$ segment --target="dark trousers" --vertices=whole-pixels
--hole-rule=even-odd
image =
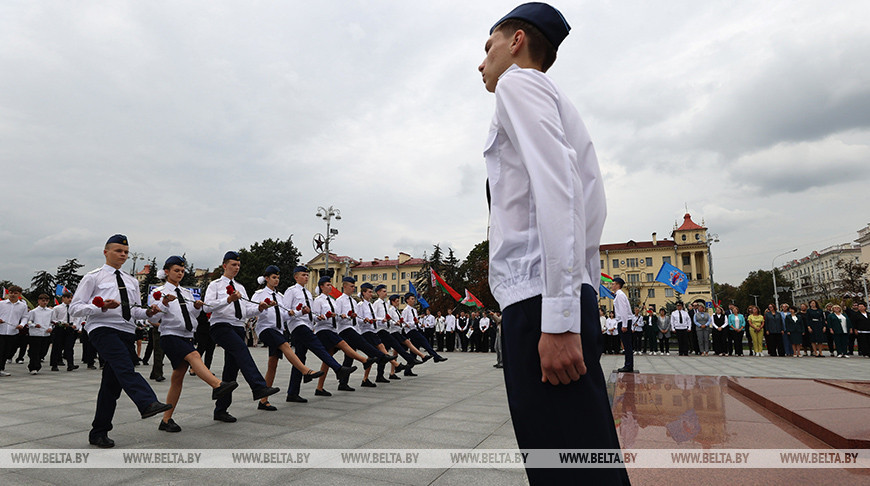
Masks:
[[[383,344],[375,332],[367,331],[362,334],[362,337],[367,341],[376,349],[379,344]],[[377,377],[383,377],[385,369],[386,363],[380,360],[377,364]]]
[[[81,334],[81,341],[83,345],[82,357],[82,361],[88,365],[91,366],[95,365],[97,354],[96,349],[90,341],[89,334],[84,330]]]
[[[566,385],[553,385],[541,382],[541,366],[538,348],[541,332],[541,297],[537,296],[509,306],[504,309],[502,325],[504,372],[508,402],[519,449],[620,449],[600,361],[600,339],[581,339],[587,373],[578,380]],[[526,470],[531,485],[552,485],[579,484],[580,477],[589,485],[629,484],[627,473],[623,468],[556,469],[530,468]],[[596,292],[590,285],[583,285],[581,303],[581,336],[597,336],[600,332]]]
[[[441,351],[445,350],[445,333],[443,332],[436,332],[436,349],[437,351]]]
[[[469,352],[480,352],[481,335],[481,331],[475,328],[469,341]]]
[[[870,333],[857,333],[858,351],[859,356],[870,356]]]
[[[373,346],[365,339],[353,328],[348,328],[340,332],[339,336],[343,339],[355,350],[361,351],[369,357],[380,357],[385,355],[380,350]],[[351,366],[353,363],[353,357],[345,356],[342,366]],[[340,381],[340,384],[347,384],[348,377],[346,377]]]
[[[28,369],[29,371],[40,370],[42,366],[41,361],[43,354],[50,344],[51,337],[49,336],[40,337],[34,336],[29,336],[29,355],[28,353],[29,360]]]
[[[160,343],[159,331],[157,327],[152,327],[150,331],[149,340],[149,347],[152,347],[153,342],[153,356],[152,369],[150,375],[150,379],[156,379],[164,377],[164,352]],[[147,361],[146,357],[143,361]]]
[[[434,342],[435,338],[435,329],[433,328],[426,328],[422,331],[424,335],[430,342]]]
[[[658,335],[661,334],[658,329],[656,325],[646,325],[643,330],[644,332],[644,340],[643,351],[645,352],[649,351],[651,353],[655,352],[657,347]]]
[[[848,338],[848,334],[833,334],[833,336],[836,348],[836,352],[840,355],[846,354],[847,350]]]
[[[304,364],[306,360],[307,351],[310,350],[323,362],[336,372],[342,367],[326,349],[310,328],[304,325],[299,325],[292,330],[291,335],[295,353],[302,363]],[[294,367],[291,371],[291,375],[288,390],[288,396],[294,396],[299,395],[303,376],[301,372]]]
[[[719,330],[713,329],[712,332],[713,352],[718,355],[727,354],[726,345],[727,341],[726,336],[728,331],[726,327],[725,329]]]
[[[209,331],[209,325],[207,320],[205,323],[198,324],[195,336],[197,344],[197,352],[199,352],[206,366],[210,368],[212,362],[215,349],[215,342],[211,337]]]
[[[856,334],[850,334],[848,335],[847,344],[847,354],[851,355],[854,353],[854,349],[856,344],[857,336]]]
[[[453,352],[455,349],[455,343],[456,339],[455,335],[455,331],[446,331],[444,338],[446,342],[446,352]]]
[[[57,326],[53,328],[50,339],[51,341],[51,352],[49,362],[51,367],[55,367],[60,366],[61,361],[64,359],[65,343],[67,335],[75,331],[72,331],[65,327]]]
[[[29,339],[29,335],[20,333],[16,337],[16,343],[18,354],[16,361],[23,360],[24,357],[28,348]],[[13,355],[15,354],[15,350],[13,350]]]
[[[632,331],[632,349],[635,351],[645,351],[643,340],[643,331]]]
[[[215,343],[221,346],[224,350],[224,364],[221,380],[227,382],[236,380],[240,371],[253,391],[267,386],[264,378],[257,368],[245,341],[245,329],[239,326],[233,326],[228,323],[219,322],[211,325],[210,334]],[[226,411],[232,402],[232,394],[228,393],[216,401],[214,413]]]
[[[791,356],[793,355],[793,351],[789,337],[789,333],[785,330],[782,334],[783,340],[783,345],[786,357],[787,356]]]
[[[620,350],[620,336],[618,333],[615,335],[608,335],[607,340],[609,341],[610,351],[611,354],[619,354]]]
[[[5,370],[6,362],[9,356],[12,356],[17,348],[17,335],[0,335],[0,371]]]
[[[408,337],[414,345],[418,348],[423,348],[432,356],[436,358],[440,358],[440,355],[434,350],[429,342],[417,329],[412,329],[407,332]]]
[[[69,327],[64,334],[63,343],[63,358],[65,361],[68,369],[74,365],[74,354],[75,344],[79,336],[79,331],[78,331]]]
[[[677,337],[678,345],[678,354],[681,356],[687,356],[689,352],[689,348],[688,337],[689,331],[685,329],[678,329],[674,331]]]
[[[834,334],[827,332],[826,334],[829,353],[833,355],[835,351],[834,342]]]
[[[658,336],[659,344],[659,352],[664,353],[669,353],[670,345],[670,338],[664,334],[663,335],[660,331]]]
[[[97,398],[95,415],[90,433],[90,438],[105,436],[112,428],[112,419],[122,390],[129,396],[141,412],[152,403],[157,401],[156,395],[145,379],[135,371],[133,357],[135,353],[134,347],[136,338],[134,332],[125,332],[110,328],[100,327],[90,331],[89,336],[90,341],[106,364],[103,369],[100,387]]]
[[[487,332],[489,341],[489,349],[492,353],[496,351],[496,338],[498,333],[498,329],[495,324],[491,324],[491,325]]]
[[[772,332],[766,336],[768,352],[770,356],[785,356],[785,351],[783,343],[783,333],[774,333]]]
[[[410,363],[415,360],[415,358],[402,343],[395,339],[392,333],[386,330],[379,330],[378,335],[386,348],[394,350],[397,353],[404,359]]]
[[[739,356],[743,356],[743,340],[744,330],[742,329],[738,331],[730,328],[728,332],[731,334],[731,339],[733,346],[733,351],[735,355]],[[731,350],[729,350],[729,354],[731,354]]]
[[[624,361],[624,368],[633,369],[634,358],[633,357],[633,351],[632,332],[629,327],[625,332],[622,331],[623,323],[618,323],[617,325],[618,335],[623,347]]]

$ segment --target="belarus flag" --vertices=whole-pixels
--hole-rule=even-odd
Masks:
[[[460,303],[471,307],[475,306],[479,308],[483,308],[484,306],[473,294],[466,289],[465,292],[465,298],[462,299]]]
[[[440,287],[443,291],[449,294],[454,300],[458,301],[462,300],[460,294],[450,287],[434,270],[435,269],[430,269],[431,284],[432,288]]]

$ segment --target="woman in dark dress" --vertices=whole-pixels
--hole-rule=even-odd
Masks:
[[[794,358],[800,357],[801,347],[802,338],[806,325],[804,324],[803,315],[799,313],[795,307],[791,306],[789,308],[789,312],[785,318],[785,329],[788,334],[790,345],[791,343]]]
[[[811,339],[813,355],[817,357],[822,357],[821,351],[822,345],[826,340],[825,332],[826,326],[824,312],[820,309],[816,300],[811,300],[809,309],[806,314],[808,329],[811,334]]]
[[[804,303],[800,305],[800,309],[798,315],[802,325],[802,337],[801,342],[803,351],[805,356],[809,356],[812,348],[811,332],[807,318],[808,305]]]

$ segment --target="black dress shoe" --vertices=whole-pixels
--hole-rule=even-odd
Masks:
[[[493,366],[496,368],[501,369],[505,368],[502,366],[504,365],[498,364],[497,364]]]
[[[72,371],[77,369],[80,367],[77,365],[72,365],[74,366],[69,366],[67,369],[67,371]]]
[[[411,369],[407,369],[404,371],[404,375],[407,376],[413,377],[418,375],[414,373],[413,372]]]
[[[212,394],[212,399],[216,400],[223,396],[231,392],[238,387],[238,383],[236,381],[226,382],[222,381],[218,387],[213,389]]]
[[[115,443],[112,439],[109,438],[105,435],[102,436],[92,437],[89,438],[89,443],[100,448],[110,448],[114,447]]]
[[[158,427],[158,430],[170,432],[174,433],[182,430],[180,426],[171,418],[167,422],[161,421]]]
[[[434,361],[435,363],[447,361],[449,359],[441,356],[438,356],[434,358]]]
[[[329,392],[325,390],[317,389],[315,389],[315,395],[318,396],[322,396],[329,397],[333,395]]]
[[[253,391],[253,400],[259,400],[268,396],[278,393],[281,389],[277,387],[270,387],[265,387],[259,388]]]
[[[630,373],[634,372],[634,371],[633,367],[624,367],[617,369],[617,372],[622,373]]]
[[[302,403],[306,403],[309,401],[308,400],[298,395],[288,395],[285,401],[288,402]]]
[[[379,358],[375,357],[371,357],[367,359],[363,365],[363,369],[367,370],[368,369],[374,364],[378,362]]]
[[[396,370],[394,371],[399,372],[404,371],[407,367],[404,363],[400,363],[396,368]]]
[[[154,377],[152,375],[151,379],[155,381],[160,382],[165,381],[165,377],[164,376]]]
[[[146,409],[141,412],[141,418],[145,419],[151,417],[155,415],[169,410],[173,408],[173,405],[169,404],[162,403],[157,400],[146,407]]]
[[[390,381],[384,377],[382,376],[378,376],[375,381],[377,382],[375,383],[390,383]]]
[[[308,383],[314,379],[316,379],[320,377],[324,374],[324,372],[320,370],[316,371],[312,370],[310,372],[305,375],[303,375],[303,381],[304,383]]]
[[[433,358],[433,356],[429,355],[427,355],[423,357],[421,363],[424,363],[429,360]]]
[[[361,387],[376,387],[376,384],[367,379],[363,381],[362,380]]]
[[[401,378],[395,374],[391,374],[390,376],[389,374],[389,379],[392,380],[400,380]]]
[[[259,401],[258,406],[258,410],[273,411],[277,411],[277,408],[269,403],[269,402],[264,403]]]
[[[147,361],[143,361],[142,364],[142,365],[146,366],[150,366],[150,365]]]
[[[349,375],[358,369],[356,366],[352,366],[348,367],[342,366],[340,370],[336,374],[338,381],[342,381],[346,380]]]
[[[383,364],[386,364],[394,360],[399,357],[398,354],[391,355],[387,355],[385,354],[379,358],[379,362]]]
[[[60,369],[56,366],[52,366],[51,369],[51,371],[58,372],[59,370]]]
[[[97,367],[92,364],[90,364],[87,366],[87,370],[88,369],[94,370],[92,369],[97,369]]]
[[[226,411],[222,411],[220,412],[215,412],[213,416],[213,420],[229,423],[233,423],[237,421],[237,419]]]
[[[346,384],[338,384],[340,385],[336,388],[341,391],[346,391],[351,392],[355,391],[355,389]]]

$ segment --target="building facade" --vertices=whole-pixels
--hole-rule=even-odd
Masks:
[[[657,239],[657,233],[652,233],[652,241],[637,241],[631,240],[625,243],[605,244],[600,245],[600,255],[602,272],[615,278],[620,276],[626,283],[624,290],[633,306],[646,305],[655,310],[679,300],[688,301],[702,299],[706,302],[712,302],[712,278],[710,269],[711,261],[707,228],[694,222],[689,214],[685,213],[682,225],[675,225],[671,235],[672,239]],[[684,272],[689,280],[686,294],[680,295],[669,286],[655,280],[658,273],[664,263],[671,264]],[[599,303],[607,309],[612,311],[614,305],[610,299],[602,298]]]
[[[389,293],[403,294],[408,291],[408,280],[413,281],[417,279],[425,263],[424,259],[414,258],[403,252],[399,252],[397,259],[389,259],[385,255],[384,259],[362,260],[357,260],[350,257],[330,254],[329,267],[332,278],[333,285],[338,286],[343,276],[351,276],[357,279],[357,286],[364,282],[368,282],[376,286],[382,284],[386,285]],[[307,263],[311,276],[308,287],[313,293],[321,276],[326,275],[326,253],[321,253]]]
[[[832,298],[839,297],[841,293],[840,279],[840,272],[836,265],[839,260],[852,260],[859,263],[863,249],[858,245],[844,243],[813,252],[809,255],[789,262],[780,267],[782,274],[793,283],[792,294],[792,301],[797,304],[806,303],[814,299],[821,302]]]
[[[858,237],[855,241],[859,246],[861,250],[860,258],[860,262],[865,264],[870,263],[870,223],[865,227],[858,231]]]

